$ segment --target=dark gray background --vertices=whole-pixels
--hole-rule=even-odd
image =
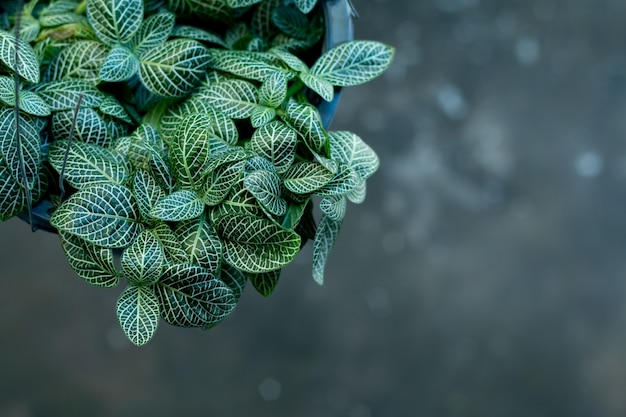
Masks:
[[[151,344],[137,349],[124,340],[113,313],[118,290],[103,290],[83,284],[67,267],[55,235],[29,233],[27,225],[14,219],[0,226],[0,417],[64,416],[123,417],[139,416],[432,417],[626,416],[626,3],[622,0],[355,0],[361,18],[357,21],[356,38],[380,40],[397,46],[396,62],[382,79],[346,91],[333,128],[355,130],[381,155],[381,170],[370,182],[368,200],[361,206],[350,205],[343,232],[328,265],[326,286],[318,287],[310,277],[310,246],[284,274],[276,293],[264,300],[249,287],[232,318],[207,332],[161,326]]]

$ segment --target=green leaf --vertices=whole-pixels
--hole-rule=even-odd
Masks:
[[[20,90],[19,95],[19,107],[22,112],[36,116],[44,117],[50,115],[51,112],[49,107],[43,99],[39,95],[34,92],[26,90]],[[4,76],[0,76],[0,102],[8,106],[13,107],[15,106],[15,82],[12,77]]]
[[[308,199],[301,203],[290,203],[282,223],[282,226],[287,229],[292,230],[296,228],[304,214],[307,209],[310,205],[310,199]]]
[[[42,162],[40,136],[34,122],[30,119],[20,116],[20,128],[21,150],[18,144],[15,113],[13,108],[6,108],[0,112],[0,160],[3,160],[8,168],[11,176],[20,184],[26,183],[32,189],[38,177]],[[22,172],[22,168],[24,168],[25,174],[25,180]]]
[[[274,120],[276,115],[276,111],[274,108],[262,106],[256,106],[250,116],[250,120],[253,127],[256,128],[261,127]]]
[[[121,261],[122,272],[130,284],[139,286],[155,284],[160,278],[166,263],[164,250],[159,241],[150,231],[144,229],[137,237],[133,243],[122,252]]]
[[[69,233],[60,232],[59,235],[62,247],[69,264],[73,271],[82,279],[88,283],[95,286],[108,288],[116,286],[119,281],[118,274],[115,267],[113,253],[112,249],[103,248],[97,246]]]
[[[94,85],[100,83],[99,72],[109,52],[109,48],[97,41],[84,40],[75,42],[64,48],[61,51],[52,61],[47,70],[46,79],[52,81],[67,79],[76,79],[90,82]]]
[[[379,168],[379,160],[376,154],[362,139],[352,132],[342,131],[337,132],[330,132],[330,155],[332,159],[344,163],[357,173],[362,180],[369,178]]]
[[[294,164],[284,175],[284,185],[288,190],[297,194],[310,194],[320,189],[330,182],[333,177],[333,174],[320,164],[312,162],[305,161]]]
[[[323,285],[324,279],[324,272],[329,254],[339,234],[341,227],[341,221],[335,221],[326,216],[322,216],[316,232],[313,248],[313,278],[319,285]]]
[[[137,73],[139,66],[139,62],[135,55],[127,47],[120,45],[115,45],[109,52],[99,72],[99,76],[102,81],[111,82],[118,82],[125,81],[133,77]]]
[[[300,247],[300,238],[295,232],[287,230],[268,220],[251,216],[236,215],[223,217],[217,225],[217,231],[224,245],[223,259],[232,266],[246,272],[259,273],[271,271],[282,268],[293,260],[299,251]]]
[[[285,214],[287,210],[287,204],[281,196],[281,179],[276,173],[263,170],[258,170],[246,175],[244,179],[244,185],[270,213],[277,216],[281,216]]]
[[[263,0],[226,0],[226,3],[232,8],[237,8],[248,7],[257,3],[259,3]]]
[[[333,177],[330,182],[318,191],[317,194],[324,196],[329,196],[344,195],[356,189],[362,181],[356,171],[346,165],[341,164],[337,173]]]
[[[323,198],[320,202],[320,208],[323,214],[333,221],[342,221],[345,216],[347,205],[347,201],[345,197],[340,195],[341,196],[328,196]]]
[[[356,204],[360,204],[364,202],[366,197],[366,181],[362,180],[357,187],[350,191],[345,195],[348,200]]]
[[[143,16],[143,0],[88,0],[86,12],[89,22],[99,39],[104,43],[108,45],[112,45],[116,43],[125,43],[129,42],[138,30],[142,22]]]
[[[181,243],[172,229],[164,222],[158,222],[152,230],[152,234],[159,240],[159,242],[164,249],[167,260],[170,263],[183,263],[188,262],[188,258],[187,254],[184,250]]]
[[[166,97],[181,97],[190,92],[204,74],[210,58],[207,48],[196,41],[187,39],[170,40],[143,53],[140,58],[139,72],[142,83],[154,94]]]
[[[287,78],[281,73],[274,73],[268,77],[262,85],[259,94],[259,98],[260,104],[265,105],[263,106],[278,108],[287,97]]]
[[[249,279],[250,281],[258,292],[265,297],[267,297],[274,291],[280,277],[281,271],[280,269],[278,270],[256,274],[249,274]]]
[[[202,186],[203,175],[206,169],[210,154],[208,135],[208,131],[211,121],[209,116],[202,114],[192,114],[184,119],[180,124],[176,134],[176,138],[170,149],[170,153],[179,182],[181,186],[196,190]]]
[[[223,47],[227,49],[228,46],[221,37],[213,33],[204,30],[194,26],[180,25],[173,28],[172,36],[176,37],[193,39],[198,41],[215,44]]]
[[[212,273],[217,273],[220,267],[223,248],[222,243],[216,234],[213,228],[203,215],[198,218],[182,222],[176,227],[175,232],[183,250],[186,254],[189,263],[203,267]]]
[[[326,133],[324,129],[320,114],[316,107],[307,103],[290,102],[287,106],[287,119],[292,126],[303,135],[305,144],[313,151],[319,152],[325,147],[326,141]]]
[[[212,211],[211,212],[211,219],[214,224],[222,218],[222,217],[236,215],[248,215],[262,217],[264,213],[257,200],[243,185],[243,179],[234,184],[227,198]]]
[[[297,142],[297,132],[280,121],[273,121],[261,127],[254,132],[250,141],[251,149],[259,155],[264,157],[273,163],[277,173],[284,173],[293,164]]]
[[[343,87],[358,85],[369,81],[381,75],[391,64],[394,54],[394,48],[375,41],[351,41],[335,47],[323,54],[316,62],[311,69],[311,74],[329,82],[333,85]]]
[[[304,72],[299,74],[299,77],[304,84],[319,95],[326,101],[329,102],[333,100],[334,96],[334,89],[333,85],[329,82],[323,79],[306,72]]]
[[[238,51],[218,49],[210,49],[211,59],[211,68],[229,73],[245,79],[264,82],[268,77],[278,73],[289,79],[293,78],[293,74],[289,68],[284,65],[282,61],[276,58],[273,54],[261,52]]]
[[[155,288],[159,299],[163,319],[170,324],[185,327],[205,327],[219,322],[232,312],[236,305],[236,301],[232,291],[227,285],[217,278],[208,270],[199,266],[182,264],[178,264],[167,267],[161,280]]]
[[[165,197],[165,193],[150,172],[144,169],[138,169],[133,180],[133,191],[142,219],[147,222],[148,222],[154,218],[151,214],[152,210],[161,199]]]
[[[211,118],[208,134],[216,137],[231,145],[235,145],[238,140],[238,131],[232,119],[211,105],[208,101],[200,96],[193,96],[185,101],[169,108],[161,118],[159,128],[166,143],[171,143],[178,127],[184,118],[192,114],[199,113],[204,114]]]
[[[52,117],[52,121],[51,132],[55,140],[65,140],[69,138],[73,123],[74,125],[74,133],[73,140],[91,143],[101,146],[108,146],[113,139],[106,121],[99,115],[97,111],[91,108],[85,108],[81,107],[76,114],[76,123],[74,124],[74,117],[75,112],[71,110],[55,112]]]
[[[14,34],[0,29],[0,61],[10,69],[18,74],[27,81],[34,84],[39,82],[40,77],[39,68],[39,64],[34,51],[32,47],[21,38],[17,42]],[[16,66],[15,55],[16,43],[18,50],[19,58]]]
[[[317,0],[294,0],[294,2],[297,7],[301,12],[306,14],[313,10],[313,9],[317,3]]]
[[[223,165],[228,163],[237,162],[254,157],[255,153],[240,147],[230,147],[220,152],[213,153],[209,159],[206,169],[207,172],[211,172]]]
[[[236,301],[238,301],[242,294],[245,289],[249,274],[243,272],[225,263],[222,267],[220,271],[220,278],[233,292]]]
[[[255,9],[252,17],[250,26],[253,33],[263,39],[270,39],[277,33],[277,29],[272,21],[272,10],[277,7],[282,3],[282,0],[265,0],[258,5]]]
[[[214,206],[222,202],[228,195],[234,184],[240,179],[243,172],[246,161],[237,161],[237,162],[220,165],[219,167],[212,171],[202,191],[203,199],[205,205]]]
[[[157,329],[160,316],[160,310],[159,299],[151,287],[138,287],[130,284],[122,293],[119,298],[116,305],[116,311],[119,323],[128,339],[134,344],[138,346],[142,346],[151,340]]]
[[[104,98],[104,94],[97,89],[92,83],[86,81],[65,79],[65,80],[55,81],[38,85],[35,90],[39,95],[48,105],[52,111],[74,110],[77,107],[79,98],[82,94],[81,108],[93,108],[98,107]]]
[[[245,168],[246,172],[252,172],[258,170],[264,170],[266,171],[275,172],[275,167],[272,162],[265,158],[259,155],[257,155],[247,160]]]
[[[201,215],[204,208],[204,204],[202,200],[196,192],[187,190],[179,190],[162,198],[153,208],[150,213],[151,217],[164,221],[175,222],[192,219]]]
[[[241,119],[249,117],[257,106],[258,102],[258,90],[256,86],[244,80],[230,80],[208,86],[207,88],[203,89],[202,97],[206,99],[210,104],[230,117],[234,119]]]
[[[111,184],[96,184],[75,193],[66,200],[52,215],[50,221],[51,225],[60,231],[69,233],[81,237],[87,241],[106,248],[124,248],[131,244],[141,231],[143,227],[139,221],[139,214],[131,190],[123,186]]]
[[[117,100],[114,96],[106,96],[100,103],[98,107],[99,111],[104,114],[115,118],[123,121],[127,123],[132,124],[133,122],[125,109]]]
[[[272,18],[273,22],[280,30],[282,32],[288,36],[303,40],[306,40],[310,33],[309,22],[306,15],[302,12],[294,8],[287,6],[275,8],[272,13]]]
[[[28,201],[27,194],[21,184],[12,177],[10,171],[0,159],[0,221],[6,221],[13,217],[18,215],[28,209]],[[40,174],[30,189],[32,198],[32,201],[39,201],[45,192],[48,184],[46,175],[41,171]]]
[[[173,31],[175,22],[175,14],[164,11],[155,14],[149,17],[142,22],[137,33],[130,42],[130,48],[137,56],[141,56],[141,54],[154,48],[165,42]]]
[[[293,70],[299,73],[305,72],[308,73],[309,69],[308,67],[300,58],[293,54],[282,48],[272,48],[269,52],[279,58]]]
[[[231,9],[224,0],[167,0],[167,5],[169,9],[175,12],[179,15],[191,16],[195,18],[208,18],[220,23],[229,23],[233,18]]]
[[[117,154],[100,146],[77,141],[73,141],[67,153],[68,142],[65,140],[53,142],[50,147],[48,161],[59,174],[65,166],[64,179],[73,187],[79,189],[96,184],[104,184],[108,183],[123,184],[129,179],[129,171],[125,160]]]

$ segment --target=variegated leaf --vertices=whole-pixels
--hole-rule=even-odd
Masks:
[[[125,108],[117,100],[114,96],[106,96],[100,103],[98,107],[99,111],[104,114],[115,118],[123,121],[127,123],[132,124],[133,122]]]
[[[282,4],[282,0],[264,0],[255,8],[250,25],[253,33],[263,39],[270,39],[276,34],[277,30],[272,21],[272,10]]]
[[[156,285],[156,290],[159,300],[163,319],[170,324],[185,327],[206,327],[218,323],[231,313],[237,304],[232,291],[227,285],[217,278],[208,270],[199,266],[186,264],[177,264],[167,267],[160,282]]]
[[[209,222],[203,215],[197,218],[182,222],[175,228],[175,233],[183,249],[187,256],[188,262],[205,268],[212,273],[217,273],[220,267],[223,248],[222,243]]]
[[[175,27],[172,32],[172,36],[176,37],[193,39],[199,41],[218,45],[226,49],[228,46],[221,37],[213,33],[204,30],[194,26],[180,25]]]
[[[375,152],[358,136],[351,132],[343,131],[329,132],[330,152],[330,157],[334,160],[344,163],[357,173],[360,179],[365,180],[375,173],[379,166],[379,159]]]
[[[333,100],[334,96],[334,89],[333,85],[329,82],[323,79],[306,72],[298,74],[300,79],[306,86],[319,95],[326,101],[329,102]]]
[[[255,4],[259,3],[263,0],[226,0],[226,2],[230,8],[239,8],[248,7]]]
[[[316,62],[311,69],[311,74],[329,82],[333,85],[343,87],[358,85],[369,81],[381,75],[390,65],[394,55],[394,48],[375,41],[351,41],[339,45],[324,53]]]
[[[95,85],[100,82],[99,73],[109,51],[109,48],[99,42],[95,41],[84,40],[75,42],[64,48],[61,51],[52,61],[47,70],[46,79],[52,81],[67,79],[74,79],[87,81]]]
[[[87,0],[86,14],[89,21],[99,39],[104,43],[108,45],[112,45],[118,43],[128,43],[139,29],[143,19],[143,0]]]
[[[247,173],[259,170],[263,170],[273,172],[275,172],[275,167],[272,162],[264,157],[259,155],[249,158],[246,162],[245,170]]]
[[[20,111],[31,115],[43,117],[47,116],[51,114],[50,108],[46,103],[39,95],[32,91],[26,90],[20,90],[19,95],[19,107]],[[4,76],[0,76],[0,103],[4,104],[11,107],[15,107],[15,82],[12,77]]]
[[[202,190],[203,201],[206,205],[213,206],[217,205],[223,201],[228,195],[233,186],[241,177],[246,161],[243,160],[222,165],[217,168],[209,175],[206,183]]]
[[[259,92],[259,103],[268,107],[278,108],[287,97],[287,78],[281,73],[277,72],[269,76],[262,85]]]
[[[294,75],[291,70],[272,54],[261,52],[238,51],[218,49],[211,49],[211,68],[229,73],[245,79],[259,81],[263,82],[270,76],[277,73],[284,75],[286,79],[291,79]]]
[[[316,232],[313,247],[313,278],[319,285],[323,285],[324,281],[324,272],[329,254],[337,239],[341,228],[341,221],[335,221],[326,216],[322,216]]]
[[[283,123],[278,121],[273,121],[261,127],[254,132],[250,141],[251,149],[259,155],[264,157],[273,163],[277,173],[284,173],[293,164],[297,142],[297,132]]]
[[[171,222],[176,222],[193,219],[201,215],[204,208],[204,204],[201,198],[196,192],[187,190],[179,190],[162,198],[152,209],[150,213],[151,217],[159,220]]]
[[[82,279],[88,283],[95,286],[108,288],[116,286],[119,281],[119,277],[115,267],[113,253],[112,249],[103,248],[95,245],[69,233],[60,232],[59,235],[62,248],[70,266],[75,273]]]
[[[175,22],[175,14],[166,11],[162,11],[149,17],[142,22],[137,33],[132,39],[130,43],[130,48],[137,56],[141,56],[141,54],[154,48],[165,42],[173,31]]]
[[[58,174],[64,171],[64,178],[73,188],[81,189],[96,184],[112,183],[123,185],[129,178],[129,171],[125,160],[117,154],[100,146],[78,141],[73,141],[68,152],[68,140],[54,141],[50,146],[48,160]]]
[[[335,221],[342,221],[345,216],[347,205],[347,199],[342,195],[337,196],[328,196],[323,198],[320,202],[320,208],[323,214],[327,216],[330,220]]]
[[[74,118],[75,112],[71,110],[61,111],[53,113],[52,119],[51,132],[55,140],[67,140],[70,136],[72,125],[74,125],[74,140],[86,142],[105,147],[109,145],[113,139],[106,121],[99,115],[97,111],[91,108],[85,108],[81,107],[76,114],[76,123],[74,123]]]
[[[150,172],[144,169],[138,169],[133,180],[133,191],[138,207],[140,213],[143,220],[148,223],[153,219],[151,211],[160,200],[165,197],[165,193]]]
[[[307,39],[309,35],[309,21],[306,15],[298,9],[287,6],[275,8],[272,13],[272,21],[279,29],[282,32],[288,36],[303,40]]]
[[[130,49],[122,45],[115,45],[109,52],[99,72],[99,76],[102,81],[109,82],[118,82],[125,81],[133,77],[137,73],[139,66],[139,61]]]
[[[265,297],[268,297],[275,289],[280,277],[281,269],[257,274],[249,274],[249,279],[253,286],[259,293]]]
[[[233,294],[237,302],[242,295],[246,285],[248,278],[248,274],[241,271],[225,263],[221,266],[219,278],[233,291]]]
[[[216,229],[224,245],[223,259],[229,264],[245,272],[256,273],[268,272],[279,269],[290,263],[300,250],[300,238],[295,232],[287,230],[267,219],[250,216],[227,216],[220,219]]]
[[[294,2],[297,7],[301,12],[306,14],[313,10],[313,9],[317,3],[317,0],[294,0]]]
[[[282,48],[272,48],[269,52],[279,58],[293,70],[299,73],[308,72],[309,70],[308,66],[297,56]]]
[[[132,343],[138,346],[144,345],[150,341],[154,335],[157,329],[160,316],[160,307],[159,300],[153,288],[149,287],[129,285],[121,294],[116,304],[116,312],[119,323],[124,333]]]
[[[287,106],[286,113],[286,117],[288,121],[295,129],[299,131],[308,147],[312,150],[318,152],[325,148],[327,134],[325,130],[318,110],[313,105],[306,103],[299,103],[291,101]]]
[[[250,120],[252,127],[257,128],[261,127],[274,120],[277,111],[273,108],[259,105],[259,106],[255,107],[253,111],[250,116]]]
[[[14,34],[0,29],[0,61],[10,69],[18,73],[18,75],[30,83],[38,83],[40,78],[39,67],[39,63],[32,47],[22,39],[17,40]],[[17,64],[15,58],[16,45],[18,50],[19,56]]]
[[[356,189],[362,181],[357,172],[347,165],[342,164],[337,172],[333,177],[329,183],[317,191],[317,194],[324,196],[329,196],[344,195]]]
[[[75,235],[99,246],[107,248],[124,248],[131,244],[143,229],[139,219],[139,214],[131,190],[123,186],[112,184],[96,184],[75,193],[68,198],[52,215],[50,221],[51,225],[61,231]]]
[[[176,172],[177,177],[181,186],[191,189],[199,189],[202,185],[203,174],[205,173],[210,155],[210,150],[208,136],[208,130],[211,122],[211,118],[204,114],[193,114],[182,120],[176,134],[175,141],[171,144],[170,153]]]
[[[16,126],[17,122],[13,108],[4,108],[0,113],[0,160],[4,161],[12,177],[18,184],[28,184],[28,188],[32,189],[37,181],[42,162],[41,151],[41,143],[39,133],[33,120],[19,115],[19,142],[18,139],[18,130]]]
[[[240,147],[230,147],[220,152],[212,153],[206,168],[206,172],[211,172],[223,165],[229,163],[237,162],[254,157],[255,153]]]
[[[86,81],[66,79],[66,80],[55,81],[38,85],[35,90],[38,94],[48,105],[52,111],[74,110],[77,106],[79,97],[82,95],[81,108],[94,108],[99,106],[105,95],[101,92],[91,83]]]
[[[167,260],[170,263],[183,263],[188,262],[188,255],[184,250],[181,243],[176,235],[169,225],[164,222],[158,222],[151,231],[153,235],[157,238],[164,249]]]
[[[362,180],[357,187],[352,190],[346,194],[346,198],[351,202],[356,204],[360,204],[364,202],[366,197],[366,181]]]
[[[249,117],[257,106],[258,102],[258,90],[256,86],[244,80],[231,80],[211,85],[204,89],[202,95],[210,104],[230,117],[234,119],[241,119]]]
[[[121,257],[121,269],[124,276],[128,281],[131,284],[140,286],[154,284],[159,280],[166,264],[165,254],[164,250],[156,236],[153,235],[151,231],[143,230],[137,237],[132,244],[123,251]]]
[[[236,215],[248,215],[260,217],[264,215],[264,213],[255,197],[243,186],[243,179],[234,184],[226,200],[222,201],[222,203],[216,206],[214,210],[210,212],[212,222],[215,223],[221,219],[222,217]]]
[[[6,221],[18,215],[28,209],[29,200],[26,190],[22,187],[20,183],[15,180],[8,169],[0,159],[0,221]],[[33,202],[38,202],[46,191],[47,187],[47,176],[41,171],[39,176],[35,181],[33,187],[29,188]]]
[[[281,196],[281,178],[275,173],[270,171],[258,170],[246,175],[244,179],[244,185],[270,213],[277,216],[283,216],[287,210],[287,203]]]
[[[168,9],[174,11],[179,15],[192,16],[195,18],[208,18],[217,22],[224,23],[228,23],[233,20],[232,11],[225,0],[166,0],[167,2]]]
[[[207,48],[197,41],[186,39],[174,39],[161,44],[154,48],[143,53],[140,58],[139,72],[142,83],[154,94],[167,97],[181,97],[190,92],[204,74],[210,58]]]
[[[294,193],[303,195],[312,193],[320,189],[330,182],[333,177],[333,174],[320,164],[306,161],[302,161],[295,164],[284,174],[283,183],[288,190]]]

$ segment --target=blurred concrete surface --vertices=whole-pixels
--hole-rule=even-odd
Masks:
[[[359,13],[356,38],[381,40],[397,47],[396,61],[387,74],[373,83],[347,90],[332,128],[356,131],[381,155],[381,171],[370,181],[366,203],[349,206],[347,219],[329,265],[325,287],[317,287],[310,277],[310,246],[284,274],[276,293],[264,300],[249,287],[232,318],[207,332],[161,326],[150,345],[138,349],[125,342],[114,316],[114,305],[119,291],[92,288],[75,277],[66,265],[55,235],[32,233],[17,219],[0,226],[0,417],[258,416],[313,417],[431,417],[626,416],[626,76],[626,3],[620,0],[354,0]]]

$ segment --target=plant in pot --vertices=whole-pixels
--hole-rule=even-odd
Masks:
[[[115,309],[122,328],[130,340],[139,346],[151,340],[161,318],[172,325],[210,329],[231,313],[248,281],[265,297],[276,287],[282,268],[289,264],[308,240],[313,240],[313,278],[322,284],[326,260],[340,230],[348,201],[361,204],[366,194],[366,179],[376,171],[379,161],[373,150],[353,132],[327,130],[342,87],[364,83],[380,75],[391,63],[394,48],[374,41],[351,41],[350,4],[346,1],[284,0],[32,0],[17,8],[10,2],[2,2],[4,26],[0,32],[0,220],[21,216],[34,228],[57,232],[69,264],[79,277],[95,286],[112,287],[125,283]]]

